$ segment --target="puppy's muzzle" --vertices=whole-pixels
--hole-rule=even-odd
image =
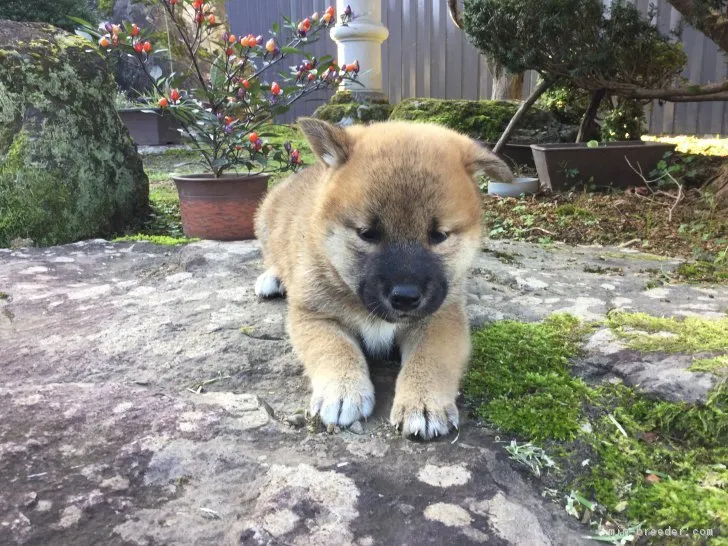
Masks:
[[[393,322],[404,321],[420,318],[433,313],[439,308],[447,295],[448,285],[445,273],[438,256],[419,243],[392,243],[384,246],[376,252],[368,256],[362,266],[364,274],[359,290],[361,301],[370,312],[385,320]]]

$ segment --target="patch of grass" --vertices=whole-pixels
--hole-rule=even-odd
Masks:
[[[672,403],[648,398],[635,389],[619,384],[592,386],[569,374],[569,360],[576,355],[589,327],[566,315],[555,315],[539,324],[526,324],[510,321],[498,322],[476,332],[473,338],[473,360],[464,382],[466,402],[473,412],[502,431],[541,445],[515,441],[507,448],[511,456],[530,467],[544,455],[554,464],[539,465],[540,479],[546,493],[568,499],[564,508],[582,521],[591,522],[603,533],[608,528],[635,529],[641,522],[645,528],[710,528],[717,535],[728,533],[728,474],[724,463],[728,458],[728,387],[724,380],[715,388],[705,404]],[[700,544],[699,539],[674,543]],[[712,336],[707,336],[708,346],[713,347]],[[646,320],[634,324],[655,324]],[[670,544],[660,537],[659,544]]]
[[[688,368],[690,371],[701,372],[706,372],[713,373],[717,375],[728,376],[728,355],[723,355],[710,358],[695,359],[691,364],[692,365]]]
[[[633,192],[570,192],[515,198],[504,198],[488,195],[483,195],[484,229],[492,239],[507,239],[537,242],[546,235],[555,242],[571,244],[594,244],[613,246],[629,243],[629,248],[658,255],[682,257],[712,263],[728,245],[728,216],[721,212],[714,198],[695,189],[687,189],[684,198],[672,211],[672,222],[668,217],[668,210],[674,204],[675,196],[668,191],[646,197]],[[700,178],[703,182],[708,178],[706,173]]]
[[[642,313],[629,313],[621,311],[612,311],[607,317],[607,324],[615,335],[627,341],[630,347],[642,351],[684,352],[688,353],[705,352],[728,351],[728,318],[710,319],[694,316],[690,316],[680,319],[665,317],[657,317]]]
[[[170,181],[173,173],[182,174],[196,172],[203,172],[204,166],[199,163],[199,154],[193,150],[185,148],[172,148],[161,153],[145,154],[142,157],[144,169],[149,179],[151,184]]]
[[[571,203],[567,203],[557,207],[555,210],[555,214],[560,217],[592,218],[593,214],[588,210],[584,208],[579,207]]]
[[[200,239],[181,237],[173,237],[161,235],[133,234],[135,235],[127,235],[115,238],[113,242],[144,241],[159,245],[174,246],[197,241]]]
[[[728,266],[720,263],[701,261],[681,264],[677,269],[674,276],[675,280],[686,282],[712,283],[717,284],[728,281]]]

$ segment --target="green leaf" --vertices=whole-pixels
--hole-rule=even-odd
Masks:
[[[86,28],[91,29],[96,28],[93,24],[86,20],[73,16],[67,16],[69,15],[65,16],[72,21]]]
[[[88,33],[84,31],[77,29],[76,28],[75,33],[75,34],[91,42],[95,42],[95,39]]]
[[[596,508],[596,504],[588,500],[582,496],[577,492],[572,492],[572,494],[577,501],[588,509],[592,511]]]
[[[303,50],[295,47],[288,46],[280,47],[281,53],[286,54],[302,54]]]

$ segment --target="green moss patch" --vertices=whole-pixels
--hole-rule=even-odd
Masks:
[[[728,317],[717,319],[710,319],[694,316],[689,316],[682,319],[667,317],[657,317],[642,313],[628,313],[620,311],[614,311],[607,316],[607,323],[611,330],[619,337],[627,341],[630,347],[643,351],[683,352],[690,353],[703,352],[728,351]]]
[[[569,358],[577,354],[577,344],[582,332],[576,319],[566,316],[554,316],[539,325],[507,321],[497,323],[473,334],[474,363],[465,379],[464,392],[474,406],[479,417],[503,429],[512,431],[531,440],[540,441],[551,438],[565,440],[575,437],[579,429],[579,415],[586,393],[586,386],[569,375],[567,364]]]
[[[479,140],[492,142],[498,139],[519,106],[515,102],[486,100],[482,101],[426,99],[406,99],[396,105],[390,116],[391,120],[406,120],[437,123],[459,131]],[[576,126],[561,123],[551,113],[535,108],[531,108],[511,138],[511,142],[546,142],[573,141],[576,135]]]
[[[136,234],[132,235],[128,235],[120,237],[114,239],[113,242],[118,242],[141,241],[148,242],[159,245],[172,246],[194,242],[200,239],[181,237],[173,237],[161,235],[155,235]]]
[[[389,117],[392,110],[392,106],[388,104],[360,103],[345,103],[341,104],[326,104],[319,107],[314,113],[314,117],[333,123],[338,123],[347,118],[352,123],[368,123],[382,121],[386,121]]]
[[[538,443],[551,463],[539,473],[545,492],[568,502],[560,501],[568,512],[593,525],[596,534],[611,528],[641,528],[712,529],[714,537],[728,534],[728,475],[725,464],[728,459],[728,386],[723,381],[713,390],[705,404],[677,403],[653,400],[621,384],[589,385],[569,373],[570,359],[579,354],[583,337],[592,328],[567,315],[555,315],[541,323],[527,324],[510,321],[496,322],[474,333],[472,363],[464,382],[463,392],[470,410],[490,425],[517,438]],[[716,323],[709,326],[710,335],[688,335],[685,324],[676,325],[668,318],[611,316],[612,323],[644,328],[669,327],[681,342],[676,346],[705,351],[724,346],[715,341]],[[686,538],[673,544],[701,544],[701,538]],[[666,544],[664,537],[647,538],[647,543]]]

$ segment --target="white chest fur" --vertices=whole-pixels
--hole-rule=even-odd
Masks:
[[[397,324],[390,323],[379,319],[369,319],[359,324],[359,331],[365,347],[367,351],[373,355],[383,355],[388,353],[393,347],[397,330]]]

